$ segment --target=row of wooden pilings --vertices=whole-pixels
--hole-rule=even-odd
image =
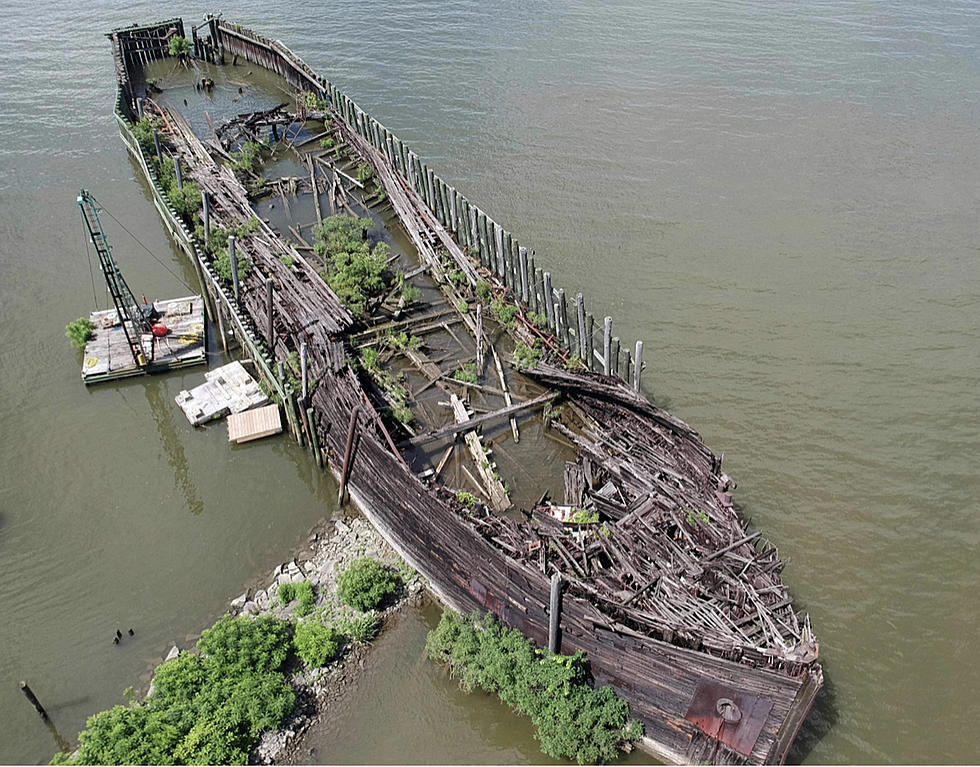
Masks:
[[[643,362],[643,341],[637,341],[632,350],[622,347],[619,337],[613,335],[613,321],[609,315],[602,319],[601,326],[587,309],[583,294],[567,295],[564,289],[554,287],[551,273],[537,265],[535,251],[520,244],[514,236],[441,178],[397,137],[330,82],[316,74],[289,50],[250,31],[212,18],[212,40],[222,56],[226,50],[246,60],[282,74],[293,84],[319,85],[319,97],[328,100],[348,125],[382,153],[407,183],[415,189],[438,220],[497,280],[511,291],[515,301],[547,327],[563,354],[578,358],[587,369],[621,377],[639,391]]]

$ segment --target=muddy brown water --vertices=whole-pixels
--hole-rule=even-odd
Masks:
[[[341,87],[539,254],[568,292],[584,291],[596,314],[612,313],[619,337],[645,339],[646,393],[698,428],[740,484],[736,501],[791,561],[783,576],[814,619],[828,683],[790,758],[810,762],[970,762],[980,750],[978,644],[980,387],[980,271],[976,215],[980,192],[980,16],[969,2],[871,4],[842,0],[804,6],[766,3],[565,4],[366,2],[223,7],[224,14],[284,42]],[[77,358],[63,337],[64,324],[94,308],[76,195],[84,185],[178,276],[164,269],[109,220],[109,233],[134,291],[162,297],[181,294],[194,272],[176,256],[115,129],[113,70],[105,30],[161,15],[151,2],[46,6],[11,0],[0,35],[0,343],[0,762],[44,762],[55,743],[18,691],[17,680],[28,679],[65,735],[74,736],[88,715],[120,701],[125,687],[144,683],[172,640],[183,644],[218,616],[228,600],[302,544],[313,521],[332,512],[333,486],[284,438],[229,449],[222,427],[192,430],[173,406],[173,395],[200,379],[200,371],[84,389]],[[361,704],[317,753],[342,761],[543,761],[525,723],[485,696],[464,696],[419,657],[424,615],[409,636],[393,632],[374,657],[388,670],[364,677]],[[197,21],[201,9],[178,2],[165,10]],[[131,626],[137,635],[114,648],[111,632]],[[425,705],[425,717],[393,716]]]

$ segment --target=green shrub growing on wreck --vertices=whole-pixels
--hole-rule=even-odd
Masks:
[[[94,331],[94,324],[89,318],[81,317],[67,324],[65,334],[73,346],[77,348],[83,349],[92,336]]]
[[[273,618],[225,617],[204,633],[198,643],[199,655],[184,651],[158,668],[153,679],[153,691],[143,705],[118,706],[91,717],[80,736],[77,755],[57,754],[52,763],[64,764],[245,764],[262,731],[276,728],[295,705],[295,695],[281,672],[292,647],[290,623]]]
[[[528,370],[533,368],[540,362],[542,355],[541,351],[518,340],[515,345],[513,356],[515,366],[520,370]]]
[[[465,383],[475,384],[479,380],[475,363],[466,363],[454,372],[453,377],[456,380]]]
[[[314,227],[314,252],[325,259],[326,268],[321,275],[351,313],[356,317],[363,317],[367,311],[369,299],[380,294],[386,287],[384,276],[390,251],[385,243],[379,242],[372,247],[365,237],[372,225],[370,220],[346,215],[338,215],[330,217]]]
[[[175,57],[179,57],[186,56],[190,49],[189,41],[181,35],[175,35],[170,38],[168,49],[169,55]]]
[[[492,614],[463,617],[451,611],[445,611],[436,629],[428,634],[427,649],[431,659],[447,663],[451,673],[467,691],[477,688],[497,694],[504,702],[530,718],[537,730],[535,734],[544,752],[555,759],[574,759],[580,764],[601,763],[616,758],[622,745],[638,740],[642,733],[642,724],[629,718],[629,705],[617,696],[610,686],[594,689],[588,685],[588,661],[581,651],[572,656],[552,655],[538,649],[518,631],[503,627]]]
[[[153,138],[153,131],[160,128],[163,123],[159,120],[155,120],[148,117],[145,117],[132,125],[132,132],[147,158],[155,158],[155,144]]]
[[[343,603],[362,611],[377,609],[386,597],[396,591],[402,584],[401,577],[390,570],[377,560],[365,557],[354,561],[338,578],[338,594]]]

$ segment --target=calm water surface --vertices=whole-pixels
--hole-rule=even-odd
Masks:
[[[697,427],[740,483],[737,500],[791,561],[784,577],[811,614],[821,642],[828,684],[791,757],[804,762],[970,762],[980,753],[978,654],[980,374],[980,9],[975,2],[715,2],[613,3],[339,2],[319,5],[288,0],[267,11],[225,3],[224,14],[284,42],[349,93],[538,253],[568,292],[584,291],[596,315],[613,314],[620,337],[645,339],[647,392]],[[285,438],[230,449],[220,426],[195,432],[173,406],[173,395],[200,379],[201,371],[85,389],[63,331],[66,322],[90,311],[94,301],[75,195],[84,185],[184,282],[194,276],[171,247],[113,124],[114,77],[106,30],[161,17],[156,3],[41,4],[10,0],[0,32],[0,722],[0,762],[46,762],[55,744],[15,686],[28,678],[64,733],[73,737],[89,714],[120,701],[124,687],[144,683],[172,640],[184,644],[219,615],[226,601],[302,543],[312,522],[332,512],[330,482]],[[366,676],[362,707],[315,757],[343,761],[542,761],[527,725],[487,698],[466,699],[418,657],[426,616],[408,616],[374,656],[386,671]],[[133,289],[156,297],[180,295],[184,286],[110,221],[109,232]],[[203,9],[177,2],[166,10],[198,20]],[[397,751],[377,732],[385,727],[413,748]],[[111,646],[115,627],[136,628],[136,638]],[[424,716],[396,716],[421,702]]]

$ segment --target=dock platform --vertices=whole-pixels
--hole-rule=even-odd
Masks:
[[[160,314],[160,321],[168,327],[169,333],[162,337],[143,335],[142,342],[144,353],[151,362],[144,368],[140,368],[134,360],[124,331],[115,309],[94,312],[89,316],[95,326],[92,337],[85,346],[81,373],[83,381],[87,384],[158,372],[201,364],[206,361],[204,302],[200,295],[153,302],[154,307]]]

